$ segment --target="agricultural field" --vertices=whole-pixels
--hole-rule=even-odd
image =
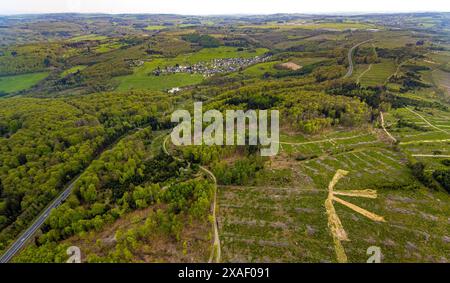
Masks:
[[[119,42],[110,42],[108,43],[104,43],[97,46],[94,50],[98,53],[104,53],[109,52],[114,50],[125,46],[125,45]]]
[[[236,76],[239,74],[243,74],[244,76],[253,77],[260,77],[267,73],[272,73],[276,72],[275,65],[282,63],[279,61],[274,61],[270,62],[260,63],[249,67],[238,73],[234,73],[230,75],[232,76]]]
[[[131,75],[122,78],[118,78],[119,82],[117,89],[118,91],[122,91],[136,89],[160,90],[164,90],[177,87],[183,87],[200,83],[204,80],[203,76],[199,75],[183,74],[175,74],[160,76],[156,76],[150,75],[148,74],[155,69],[142,68],[142,69],[137,70]]]
[[[68,40],[71,42],[89,41],[97,41],[107,39],[108,37],[100,35],[93,34],[90,34],[86,35],[82,35],[74,37]]]
[[[240,28],[249,28],[272,29],[297,29],[318,30],[322,29],[325,30],[335,30],[339,31],[353,29],[373,29],[377,27],[371,24],[351,22],[339,23],[328,23],[324,22],[324,23],[319,22],[317,23],[287,23],[285,24],[269,23],[262,25],[248,25],[240,26]]]
[[[388,78],[396,72],[396,66],[394,62],[390,60],[385,60],[381,62],[372,65],[371,69],[364,73],[360,72],[359,82],[364,86],[378,86],[383,85],[387,82]]]
[[[164,29],[168,27],[164,26],[158,25],[150,25],[146,27],[145,26],[145,30],[153,31],[158,30]]]
[[[433,62],[438,64],[442,66],[441,67],[445,69],[446,67],[448,70],[448,66],[450,58],[450,53],[448,52],[436,51],[438,52],[431,52],[428,56],[432,61]]]
[[[369,71],[371,70],[372,66],[371,64],[357,64],[355,67],[355,68],[351,77],[351,78],[357,80],[355,81],[360,82],[361,78]]]
[[[67,76],[67,75],[76,73],[86,68],[88,66],[82,65],[77,65],[79,66],[75,66],[63,71],[61,74],[61,76],[62,78]]]
[[[189,65],[201,62],[207,62],[215,59],[238,58],[248,58],[263,55],[268,49],[261,48],[253,50],[237,51],[237,48],[223,47],[218,48],[206,48],[194,53],[182,54],[174,58],[156,58],[149,62],[145,62],[141,67],[138,67],[134,70],[132,75],[116,78],[119,82],[117,90],[120,91],[134,89],[164,90],[176,87],[181,87],[198,84],[206,78],[199,74],[193,74],[181,73],[156,76],[152,74],[154,70],[168,66],[181,65]]]
[[[403,108],[395,111],[389,112],[386,120],[390,125],[390,131],[395,138],[399,140],[399,144],[408,155],[426,164],[429,169],[441,169],[445,168],[442,161],[450,157],[450,113],[433,109],[425,109]]]
[[[230,77],[253,78],[260,78],[264,76],[275,76],[283,72],[290,71],[296,71],[300,70],[305,66],[325,61],[328,59],[319,57],[315,58],[297,58],[293,57],[282,61],[272,61],[256,64],[236,73],[230,74]]]
[[[443,89],[447,96],[448,97],[450,97],[450,73],[441,70],[437,70],[432,72],[432,79],[435,84],[442,89]]]
[[[375,34],[374,32],[374,37],[376,46],[382,48],[397,48],[405,46],[407,44],[414,44],[418,41],[413,37],[411,32],[401,32],[397,33],[391,32],[385,32],[381,33],[377,32]]]
[[[326,59],[328,58],[318,57],[312,57],[308,58],[292,58],[290,61],[294,63],[303,67],[308,65],[313,64],[324,61],[328,60]]]
[[[0,92],[8,93],[12,93],[28,89],[47,77],[49,73],[45,72],[38,73],[24,74],[19,75],[9,76],[0,77]]]

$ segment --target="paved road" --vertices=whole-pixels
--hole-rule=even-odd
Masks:
[[[350,48],[349,52],[348,53],[348,59],[349,65],[347,73],[345,74],[343,78],[347,78],[351,76],[353,72],[354,68],[352,57],[354,50],[359,46],[368,42],[372,41],[372,39],[370,39],[365,41],[364,41],[357,44]]]
[[[80,176],[76,177],[67,187],[41,214],[33,223],[9,248],[0,258],[0,263],[5,263],[9,262],[14,255],[20,250],[35,233],[44,223],[48,218],[52,209],[56,208],[69,197],[74,187],[74,184],[79,180]]]
[[[5,263],[9,262],[12,258],[27,242],[44,223],[50,215],[51,210],[58,207],[68,198],[72,191],[76,182],[80,179],[81,175],[72,180],[65,190],[55,199],[52,202],[38,217],[32,224],[9,248],[0,258],[0,263]],[[144,128],[136,128],[118,138],[116,141],[106,148],[104,150],[110,149],[118,143],[123,138],[143,129]]]

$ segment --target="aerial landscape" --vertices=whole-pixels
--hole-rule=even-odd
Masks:
[[[214,15],[61,13],[0,16],[0,261],[18,263],[67,262],[78,253],[80,262],[215,263],[307,262],[311,263],[368,262],[368,248],[375,247],[381,251],[380,262],[416,262],[449,263],[450,257],[450,12],[417,13],[329,14]],[[260,144],[232,145],[178,145],[169,138],[175,125],[171,116],[176,110],[185,109],[192,114],[195,102],[203,102],[203,112],[210,110],[279,110],[279,128],[278,153],[272,156],[262,156]]]

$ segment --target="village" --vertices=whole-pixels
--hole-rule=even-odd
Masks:
[[[206,77],[209,77],[219,73],[227,73],[239,71],[251,65],[252,65],[268,61],[271,57],[271,55],[265,55],[261,56],[257,56],[250,58],[237,58],[215,59],[209,62],[200,62],[193,65],[181,65],[177,64],[173,66],[169,66],[162,68],[159,67],[151,73],[156,76],[167,74],[181,73],[200,74]]]

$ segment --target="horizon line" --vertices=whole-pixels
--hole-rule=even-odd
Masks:
[[[432,11],[419,10],[415,11],[370,11],[372,12],[364,11],[359,12],[355,11],[347,12],[343,11],[337,12],[300,12],[286,13],[282,12],[274,13],[236,13],[214,14],[192,14],[172,13],[168,13],[130,12],[119,13],[97,12],[58,12],[14,13],[7,13],[3,14],[0,12],[0,17],[9,16],[20,16],[53,15],[62,15],[66,14],[71,15],[165,15],[188,16],[214,17],[227,16],[263,16],[286,15],[307,15],[324,16],[328,15],[333,16],[352,16],[361,15],[400,14],[409,14],[444,13],[450,13],[450,11]]]

